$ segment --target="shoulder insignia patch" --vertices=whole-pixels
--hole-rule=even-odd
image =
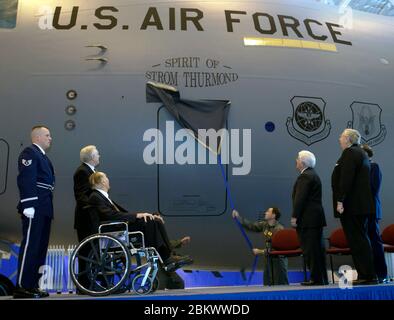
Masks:
[[[25,166],[30,166],[32,164],[32,160],[28,160],[22,159],[22,164]]]

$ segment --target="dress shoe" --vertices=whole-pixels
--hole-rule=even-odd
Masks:
[[[188,256],[179,256],[173,255],[164,261],[164,267],[166,270],[167,271],[171,272],[176,270],[182,267],[182,266],[189,265],[193,263],[193,260]]]
[[[377,285],[379,283],[377,279],[358,279],[354,281],[353,280],[352,284],[357,286],[358,285]]]
[[[49,297],[49,293],[45,291],[41,290],[37,288],[32,290],[34,292],[35,292],[40,295],[40,298],[44,298]]]
[[[328,285],[328,283],[322,282],[316,282],[311,280],[306,282],[301,282],[301,285],[304,286],[319,286]]]
[[[18,299],[34,299],[41,298],[41,295],[33,289],[16,288],[14,291],[13,296],[13,298]]]
[[[380,284],[386,284],[390,283],[390,279],[386,278],[378,278],[379,285]]]
[[[179,256],[181,255],[173,255],[172,257],[174,258],[177,263],[181,266],[185,265],[189,265],[193,264],[194,261],[193,260],[189,255]]]

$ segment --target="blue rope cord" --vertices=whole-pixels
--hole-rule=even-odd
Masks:
[[[232,198],[230,189],[228,181],[225,172],[224,167],[221,161],[221,157],[219,153],[218,156],[218,163],[220,166],[223,179],[226,189],[227,196],[229,200],[230,206],[232,210],[235,210],[235,206]],[[253,246],[250,240],[241,224],[237,218],[232,218],[235,222],[247,243],[248,246],[251,251],[253,250]],[[258,256],[255,256],[251,274],[249,275],[248,284],[249,285],[255,272],[257,265],[258,260]]]

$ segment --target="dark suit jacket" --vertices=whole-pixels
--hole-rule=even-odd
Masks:
[[[292,216],[297,219],[297,228],[313,228],[326,226],[326,221],[324,211],[322,204],[322,187],[320,179],[315,170],[311,168],[307,168],[303,173],[299,175],[293,188],[292,201],[293,199],[293,212]]]
[[[382,212],[380,198],[379,196],[382,179],[382,174],[380,169],[377,163],[371,162],[370,165],[370,169],[371,189],[372,195],[374,199],[376,218],[378,220],[382,219]]]
[[[74,194],[76,201],[75,213],[74,228],[81,230],[90,230],[91,221],[90,220],[89,215],[83,208],[87,206],[89,197],[91,190],[89,182],[89,177],[93,172],[89,166],[84,163],[82,163],[77,169],[74,174],[73,178],[74,182]]]
[[[334,216],[338,217],[342,216],[336,211],[337,202],[343,202],[344,208],[344,214],[361,215],[370,215],[375,213],[374,205],[372,195],[370,184],[370,163],[366,154],[356,143],[350,147],[344,150],[333,171],[332,176],[333,205],[334,207]]]
[[[91,213],[98,215],[98,217],[100,222],[109,221],[123,221],[132,223],[136,221],[136,213],[129,213],[123,208],[118,204],[114,202],[115,206],[102,194],[96,190],[92,190],[91,194],[90,194],[88,202],[91,209],[90,210]]]

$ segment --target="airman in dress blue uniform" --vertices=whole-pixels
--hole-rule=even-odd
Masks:
[[[14,298],[39,298],[48,296],[48,293],[38,289],[38,285],[40,276],[39,271],[40,267],[45,264],[50,232],[51,222],[53,218],[53,205],[52,201],[55,182],[54,170],[50,160],[44,152],[50,147],[52,139],[48,128],[44,126],[37,126],[32,129],[31,135],[32,145],[25,148],[21,153],[18,159],[18,172],[17,183],[20,195],[20,200],[17,207],[22,219],[23,238],[20,249],[18,261],[18,269],[17,288],[14,293]]]

